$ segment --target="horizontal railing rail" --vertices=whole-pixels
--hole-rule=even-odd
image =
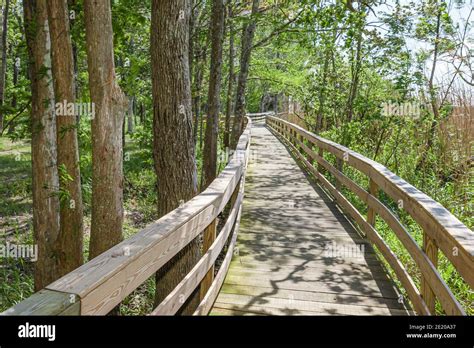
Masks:
[[[265,120],[267,116],[270,116],[275,115],[275,112],[271,111],[267,112],[259,113],[253,113],[247,114],[247,117],[254,121],[254,122],[259,121]]]
[[[435,304],[437,299],[447,315],[466,315],[465,311],[437,270],[438,256],[439,250],[444,254],[467,284],[474,289],[474,233],[440,204],[390,171],[386,167],[343,146],[318,136],[294,124],[273,116],[266,116],[267,124],[293,151],[307,169],[335,199],[345,212],[353,219],[360,229],[378,250],[389,265],[404,288],[416,312],[425,315],[435,314]],[[383,219],[398,238],[415,263],[421,275],[420,290],[400,260],[375,228],[376,215]],[[395,214],[379,200],[379,191],[383,191],[416,221],[423,231],[423,244],[421,248]],[[366,190],[343,173],[344,164],[354,168],[367,176],[370,185]],[[366,219],[340,191],[341,184],[355,194],[368,207]],[[334,155],[342,165],[337,168],[324,158],[324,151]],[[326,173],[332,174],[335,179],[335,186],[325,177]]]
[[[208,314],[217,296],[229,266],[236,240],[241,213],[246,168],[248,163],[252,120],[246,117],[246,126],[239,140],[237,147],[225,168],[206,190],[142,230],[41,290],[1,314],[4,315],[105,315],[121,303],[123,299],[149,278],[190,242],[202,233],[204,253],[199,261],[189,273],[163,301],[153,310],[152,315],[171,315],[176,313],[191,294],[199,287],[200,295],[200,303],[194,314],[199,315]],[[225,224],[217,236],[217,217],[228,206],[229,211]],[[227,249],[224,259],[214,279],[214,266],[217,258],[227,244]]]

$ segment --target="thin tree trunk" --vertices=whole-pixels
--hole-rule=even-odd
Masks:
[[[421,156],[416,166],[417,171],[424,167],[428,154],[431,149],[433,145],[436,131],[436,128],[440,118],[438,102],[436,92],[434,85],[434,80],[438,57],[440,36],[441,18],[442,11],[441,8],[438,8],[436,30],[436,36],[434,44],[433,62],[431,70],[430,78],[428,82],[428,86],[430,99],[430,102],[434,116],[429,128],[428,137],[425,148],[422,152]]]
[[[253,0],[252,7],[251,17],[248,23],[243,27],[241,56],[240,63],[240,69],[236,94],[235,114],[231,139],[231,148],[235,148],[242,131],[244,119],[246,111],[245,98],[245,93],[249,69],[252,48],[252,44],[256,28],[255,16],[258,11],[260,0]]]
[[[51,65],[50,54],[50,42],[47,15],[46,0],[24,0],[23,4],[24,8],[25,28],[29,57],[29,70],[31,78],[32,102],[31,118],[32,136],[31,144],[32,162],[33,219],[34,240],[38,247],[38,259],[35,265],[35,290],[40,290],[58,278],[60,274],[56,254],[56,242],[59,232],[59,199],[56,193],[59,186],[59,181],[57,168],[56,137],[56,126],[53,106],[54,98],[50,69]]]
[[[190,21],[189,54],[189,66],[191,83],[192,95],[193,132],[194,143],[197,144],[199,127],[201,95],[201,87],[203,80],[203,71],[205,64],[207,53],[207,45],[201,46],[196,46],[196,42],[199,43],[199,35],[198,35],[201,23],[204,17],[203,14],[205,3],[194,0],[192,1],[193,9],[191,15]]]
[[[213,0],[212,5],[211,32],[212,41],[211,52],[210,80],[209,82],[208,101],[209,107],[208,109],[203,157],[204,176],[201,191],[205,189],[212,182],[216,176],[217,170],[217,148],[219,125],[220,97],[222,70],[222,56],[224,28],[224,5],[223,0]]]
[[[78,76],[78,49],[77,45],[73,39],[72,42],[72,48],[73,56],[74,68],[74,72],[75,94],[76,98],[80,99],[80,92],[79,85],[77,80]],[[75,11],[73,17],[70,16],[71,12],[69,11],[68,15],[71,35],[72,38],[72,30],[74,26],[75,22]],[[68,0],[67,2],[68,4],[68,9],[75,8],[76,3],[76,0]],[[76,119],[77,123],[80,120],[79,115]]]
[[[229,33],[229,59],[228,63],[229,67],[229,75],[228,79],[226,108],[225,123],[224,136],[223,141],[225,149],[228,149],[230,145],[230,122],[232,113],[233,97],[234,82],[235,78],[234,65],[235,50],[234,43],[234,32],[233,23],[232,4],[229,2],[228,9]]]
[[[329,50],[327,49],[325,56],[325,60],[323,66],[323,71],[322,82],[320,87],[319,96],[319,105],[316,124],[315,133],[318,134],[322,129],[323,120],[324,114],[324,110],[325,96],[327,77],[329,66]]]
[[[129,134],[133,134],[134,132],[134,111],[133,113],[134,107],[134,97],[132,96],[130,97],[129,98],[128,110],[127,115],[127,133]]]
[[[151,51],[152,73],[154,147],[153,152],[157,178],[158,202],[158,213],[160,217],[177,208],[180,204],[192,198],[197,192],[197,172],[195,160],[195,145],[193,139],[193,128],[191,108],[191,91],[189,71],[189,26],[191,0],[178,0],[172,1],[152,0],[151,36]],[[200,247],[198,239],[194,239],[156,273],[156,290],[155,303],[160,303],[175,287],[200,259]],[[195,291],[183,308],[182,314],[191,314],[197,305],[199,291]]]
[[[81,181],[79,163],[79,155],[75,115],[60,114],[56,113],[57,143],[57,162],[59,170],[60,184],[60,191],[67,194],[60,200],[60,233],[58,239],[58,258],[61,275],[68,273],[83,264],[83,209],[81,189]],[[55,95],[55,99],[58,104],[64,104],[75,103],[74,68],[71,39],[69,32],[69,24],[67,4],[66,0],[48,1],[48,20],[50,28],[52,55],[52,71]]]
[[[354,110],[354,102],[357,96],[359,83],[359,79],[362,60],[362,32],[360,32],[357,39],[356,53],[355,62],[353,62],[352,75],[351,89],[350,89],[348,101],[347,106],[347,122],[351,122],[353,118]],[[344,142],[344,140],[342,145],[346,145]]]
[[[139,117],[141,125],[144,125],[145,119],[145,107],[143,102],[141,103],[140,104],[140,110],[139,114],[140,118]]]
[[[16,59],[13,64],[13,77],[12,84],[13,82],[13,87],[16,88],[18,83],[18,77],[19,71],[17,61],[16,63]],[[16,110],[17,106],[18,106],[17,97],[16,93],[14,93],[12,97],[11,104],[13,110]],[[6,134],[13,134],[16,124],[12,119],[10,119],[10,123],[8,129],[8,133]]]
[[[95,116],[92,122],[92,213],[90,249],[90,258],[95,257],[118,243],[122,240],[123,206],[123,188],[122,127],[127,105],[127,99],[117,83],[115,73],[111,9],[109,1],[84,0],[84,6],[86,37],[86,43],[91,101],[95,104]]]
[[[1,47],[1,54],[0,77],[0,135],[3,130],[4,117],[2,109],[4,103],[5,81],[6,76],[7,54],[7,45],[8,23],[9,7],[10,1],[6,0],[5,5],[3,7],[2,24]]]
[[[198,136],[199,125],[200,113],[200,105],[201,101],[200,96],[200,90],[202,85],[203,75],[203,71],[202,73],[203,67],[199,64],[195,64],[198,66],[194,69],[195,73],[194,80],[194,95],[192,98],[192,106],[194,117],[194,122],[193,135],[194,143],[197,144]]]

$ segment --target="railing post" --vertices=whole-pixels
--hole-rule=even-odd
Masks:
[[[217,219],[214,219],[203,232],[203,253],[207,252],[210,247],[216,239],[217,231]],[[214,271],[215,265],[213,265],[205,276],[201,282],[200,289],[200,301],[202,301],[213,282],[214,278]],[[229,201],[230,203],[230,210],[232,210],[237,200],[238,196],[240,190],[241,180],[239,180]]]
[[[205,229],[203,232],[203,253],[206,253],[216,238],[217,220],[218,219],[214,219]],[[200,289],[200,300],[201,302],[204,298],[214,279],[214,264],[212,266],[204,277],[201,282]]]
[[[336,157],[336,169],[340,171],[342,173],[344,173],[344,165],[345,161],[344,159],[340,160],[342,159]],[[342,185],[340,181],[336,178],[335,179],[335,186],[337,190],[337,191],[341,191]]]
[[[238,196],[240,189],[241,183],[241,179],[240,179],[236,186],[232,195],[230,199],[230,208],[231,210],[234,206]]]
[[[379,188],[378,186],[372,178],[370,178],[369,181],[369,193],[376,198],[378,198],[379,192]],[[375,227],[376,217],[376,215],[374,209],[370,207],[368,207],[367,217],[367,221],[371,226]]]
[[[438,248],[435,241],[429,236],[425,230],[423,230],[423,250],[433,264],[436,269],[438,265]],[[436,298],[434,293],[430,287],[424,276],[422,274],[421,281],[421,294],[428,308],[432,315],[435,315],[435,306]]]
[[[318,171],[322,176],[324,173],[324,168],[322,164],[318,162]],[[324,155],[324,151],[322,147],[320,145],[318,148],[318,154],[322,159]]]

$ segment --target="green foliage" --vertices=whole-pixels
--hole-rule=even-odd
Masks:
[[[463,29],[451,14],[453,6],[444,0],[394,1],[389,4],[379,0],[355,2],[320,0],[282,1],[261,1],[261,10],[255,17],[257,24],[246,95],[246,107],[249,112],[259,112],[264,107],[276,108],[262,103],[265,97],[278,99],[278,111],[286,111],[289,97],[299,105],[296,114],[306,128],[352,149],[386,166],[392,171],[442,204],[470,228],[474,227],[472,176],[472,168],[465,166],[473,152],[461,150],[473,144],[461,144],[466,138],[452,139],[452,129],[442,132],[452,120],[451,116],[457,105],[447,97],[439,108],[438,120],[431,107],[433,96],[438,102],[444,95],[450,96],[444,85],[429,86],[429,73],[432,69],[435,46],[439,61],[457,61],[464,43],[458,36]],[[153,113],[150,59],[150,0],[114,0],[112,6],[116,73],[120,86],[133,103],[134,132],[126,135],[124,153],[124,237],[131,236],[156,218],[157,196],[153,157]],[[43,125],[30,122],[31,90],[20,0],[12,0],[9,24],[5,100],[2,109],[7,127],[0,137],[0,224],[3,230],[13,228],[15,240],[32,241],[32,229],[20,230],[22,223],[31,221],[31,168],[29,138]],[[200,176],[203,162],[202,146],[207,106],[210,42],[209,37],[210,1],[196,1],[193,9],[197,15],[191,38],[193,49],[191,76],[193,107],[200,110],[195,127],[197,131],[196,162]],[[32,268],[30,264],[5,259],[5,267],[0,269],[0,302],[0,312],[33,292]],[[90,102],[85,41],[83,1],[68,4],[75,17],[71,21],[71,33],[76,62],[76,102]],[[90,227],[90,216],[92,201],[92,150],[91,121],[82,117],[77,126],[80,157],[81,178],[86,230]],[[155,281],[151,279],[125,299],[121,311],[124,315],[142,314],[152,306]],[[233,18],[227,18],[227,30],[232,21],[236,51],[233,63],[238,74],[242,30],[249,21],[250,2],[233,2]],[[466,308],[472,302],[472,292],[445,257],[440,257],[439,268],[444,279]],[[394,234],[382,220],[377,219],[376,228],[419,284],[420,276],[415,264]],[[422,237],[420,227],[385,194],[380,198],[399,218],[420,246]],[[383,114],[383,103],[419,103],[421,114],[417,118]],[[224,118],[229,68],[229,32],[226,30],[221,95],[221,113]],[[362,187],[368,187],[367,178],[359,172],[346,166],[345,173]],[[343,188],[343,192],[364,215],[368,208],[352,193]],[[58,168],[62,185],[72,180],[65,167]],[[223,169],[227,160],[225,152],[218,157],[219,170]],[[68,192],[58,190],[62,203],[68,199]],[[324,158],[336,166],[336,158],[326,153]],[[464,8],[466,1],[456,0],[453,7]],[[87,258],[89,236],[86,232],[84,245]],[[223,149],[221,125],[218,148]],[[44,66],[39,75],[51,74]],[[37,28],[33,25],[26,30],[33,33]],[[235,95],[230,95],[231,101],[235,106]],[[14,83],[14,65],[18,72]],[[455,75],[453,87],[459,82]],[[60,136],[68,129],[60,129]]]

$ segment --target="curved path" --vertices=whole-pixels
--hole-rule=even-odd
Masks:
[[[369,244],[364,240],[338,208],[325,193],[306,176],[287,149],[263,123],[252,126],[251,156],[246,177],[244,203],[236,251],[222,289],[210,315],[402,315],[410,313],[398,300],[398,293]]]

